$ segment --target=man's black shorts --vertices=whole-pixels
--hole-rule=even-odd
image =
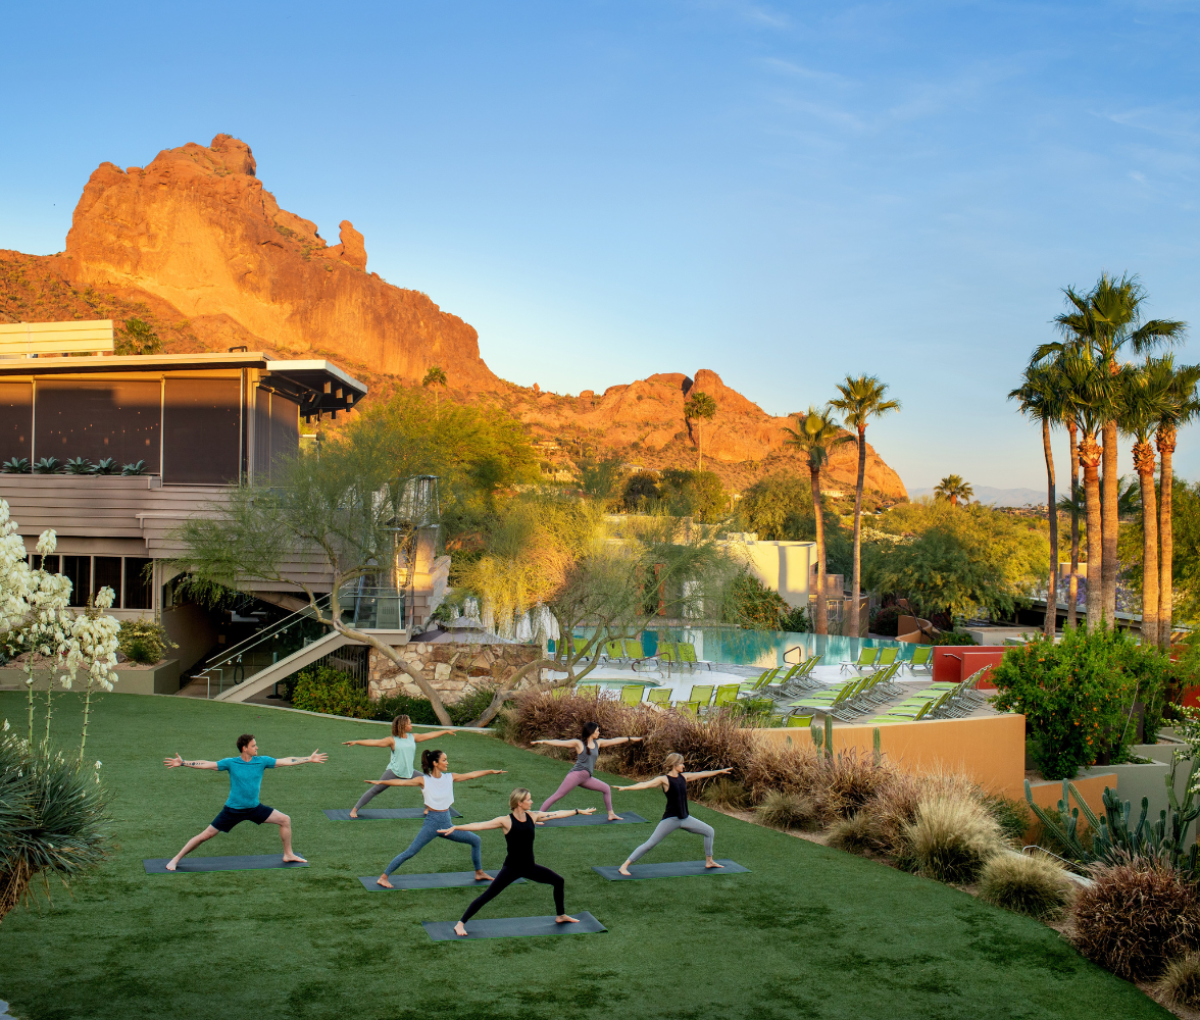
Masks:
[[[227,833],[240,822],[248,820],[260,825],[266,821],[273,811],[272,807],[260,804],[252,808],[244,809],[236,809],[225,806],[211,824],[219,831]]]

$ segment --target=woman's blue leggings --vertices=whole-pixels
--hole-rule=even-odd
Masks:
[[[435,838],[439,838],[438,830],[450,827],[452,823],[449,810],[445,811],[430,811],[425,817],[423,826],[408,848],[393,859],[384,871],[384,875],[390,875],[405,862],[413,857]],[[470,845],[473,865],[476,871],[482,870],[481,839],[475,832],[456,831],[447,837],[439,837]]]

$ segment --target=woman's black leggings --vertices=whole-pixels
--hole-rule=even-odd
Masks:
[[[486,904],[519,878],[523,878],[552,886],[557,916],[565,914],[564,892],[565,882],[561,876],[549,869],[540,865],[534,864],[521,868],[512,868],[506,862],[487,889],[470,904],[462,916],[461,921],[465,923]]]

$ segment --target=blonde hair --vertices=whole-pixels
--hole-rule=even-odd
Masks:
[[[516,810],[522,801],[527,797],[531,797],[531,791],[525,788],[516,788],[511,792],[509,800],[510,806],[510,810]]]
[[[684,758],[681,754],[674,752],[668,753],[664,761],[664,774],[669,773],[675,766],[684,762]]]

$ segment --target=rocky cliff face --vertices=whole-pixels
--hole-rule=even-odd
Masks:
[[[424,294],[390,285],[369,271],[365,240],[349,221],[341,221],[339,244],[327,245],[314,223],[283,209],[261,183],[250,147],[238,140],[219,134],[208,147],[192,143],[162,152],[145,168],[102,164],[90,177],[75,212],[65,253],[47,258],[0,251],[0,321],[44,321],[79,318],[143,319],[151,323],[169,352],[220,351],[238,343],[286,356],[331,357],[372,387],[371,399],[386,395],[395,385],[418,383],[429,366],[439,365],[448,373],[452,400],[494,399],[528,424],[549,463],[566,468],[580,453],[612,453],[648,468],[694,467],[701,437],[706,465],[735,490],[772,471],[801,469],[794,457],[784,452],[782,427],[793,421],[771,416],[722,381],[715,372],[669,373],[570,398],[498,379],[481,359],[476,331],[461,319],[443,311]],[[894,500],[907,495],[899,477],[868,447],[866,487]],[[857,450],[848,444],[835,452],[824,476],[828,488],[853,490]],[[683,403],[693,389],[712,395],[719,410],[701,428],[684,420]]]

